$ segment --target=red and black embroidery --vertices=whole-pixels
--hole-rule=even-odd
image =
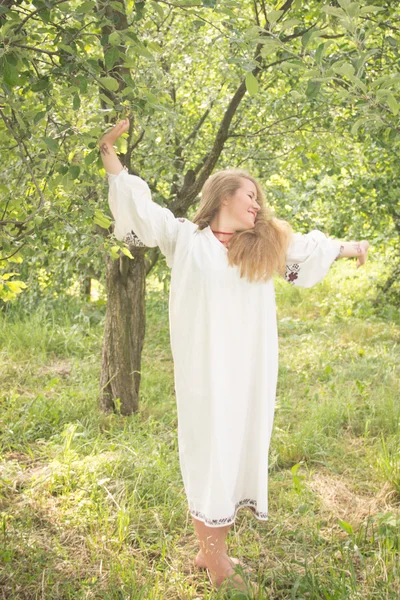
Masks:
[[[235,506],[234,512],[231,516],[219,519],[209,519],[202,513],[198,511],[190,510],[190,514],[195,518],[199,518],[209,525],[228,525],[233,523],[236,517],[238,510],[246,507],[250,508],[253,512],[255,517],[260,520],[267,520],[269,515],[265,512],[261,512],[256,510],[257,502],[252,499],[246,499],[237,503]]]
[[[186,219],[182,218],[179,218],[178,221],[182,223],[185,222]]]
[[[129,231],[124,238],[124,241],[128,244],[132,246],[141,247],[145,247],[145,243],[144,245],[133,230]]]
[[[284,278],[289,283],[294,284],[295,280],[298,279],[300,269],[300,265],[296,263],[290,265],[286,265],[286,270]]]

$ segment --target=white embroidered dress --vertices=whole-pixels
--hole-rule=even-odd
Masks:
[[[228,266],[227,250],[208,227],[201,231],[188,219],[176,218],[171,211],[153,202],[147,182],[123,170],[117,175],[109,175],[109,205],[115,220],[115,234],[118,240],[129,239],[150,247],[159,246],[171,271],[169,307],[170,339],[173,358],[178,421],[179,460],[190,514],[212,528],[233,523],[239,507],[249,507],[258,519],[266,521],[268,513],[268,454],[273,422],[278,369],[278,342],[274,282],[256,283],[240,277],[238,268]],[[296,233],[287,252],[286,280],[295,285],[309,287],[319,282],[326,274],[339,253],[340,242],[327,238],[319,229],[306,234]]]

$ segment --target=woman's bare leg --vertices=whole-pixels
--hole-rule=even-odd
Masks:
[[[192,518],[196,536],[200,544],[200,550],[210,574],[213,584],[219,587],[226,578],[230,577],[235,574],[234,564],[227,554],[226,537],[232,525],[217,527],[208,527],[200,520]],[[232,579],[242,590],[244,585],[243,579],[239,575],[235,575]]]

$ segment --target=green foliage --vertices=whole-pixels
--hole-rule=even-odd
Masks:
[[[0,48],[0,99],[1,109],[0,146],[7,176],[1,186],[2,223],[0,227],[1,273],[14,272],[7,264],[14,252],[24,261],[17,271],[34,294],[31,277],[45,278],[56,294],[66,290],[77,279],[103,270],[103,251],[116,259],[118,246],[108,232],[110,219],[106,200],[107,188],[97,143],[108,124],[129,113],[133,120],[132,138],[117,145],[122,154],[134,143],[131,167],[151,183],[155,201],[167,206],[177,195],[188,169],[196,169],[211,149],[226,108],[242,82],[248,92],[239,104],[218,167],[238,165],[247,167],[266,184],[269,199],[283,218],[304,229],[317,221],[334,235],[362,235],[381,247],[398,247],[399,225],[399,199],[393,184],[398,178],[399,131],[398,126],[400,77],[397,71],[398,51],[395,5],[389,4],[370,5],[360,2],[340,2],[334,6],[317,2],[293,2],[288,10],[269,4],[265,13],[261,4],[248,1],[184,2],[169,6],[156,2],[135,2],[131,8],[118,1],[57,3],[50,0],[31,7],[16,2],[1,13]],[[3,299],[15,300],[18,294],[4,287]],[[283,188],[273,183],[278,175],[291,185]]]

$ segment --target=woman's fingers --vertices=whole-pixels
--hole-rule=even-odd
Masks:
[[[120,121],[111,129],[105,133],[102,137],[100,141],[100,145],[107,143],[113,144],[122,134],[129,130],[129,118],[125,118]]]
[[[368,241],[367,240],[363,240],[360,244],[361,254],[357,257],[357,261],[356,266],[358,268],[364,264],[366,264],[365,263],[367,259],[368,249],[370,245]]]

